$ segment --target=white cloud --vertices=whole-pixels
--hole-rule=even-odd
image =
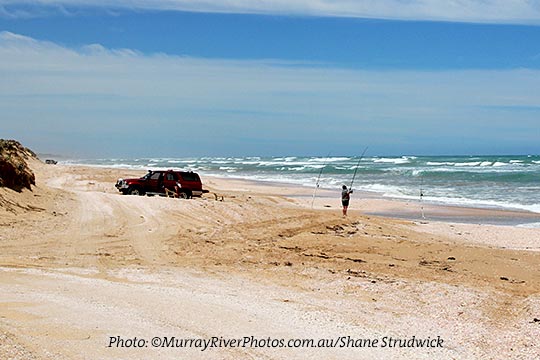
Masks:
[[[203,12],[234,13],[277,14],[307,16],[327,16],[411,20],[422,20],[491,23],[513,23],[540,24],[540,0],[534,0],[151,0],[117,0],[113,1],[91,0],[0,0],[0,12],[7,16],[29,16],[32,5],[39,16],[49,7],[61,12],[68,11],[63,7],[70,8],[84,6],[111,9],[136,9]]]
[[[241,146],[239,138],[289,141],[292,146],[317,146],[317,141],[336,141],[341,144],[366,141],[394,144],[423,142],[443,132],[447,138],[457,137],[462,141],[478,141],[484,138],[503,143],[522,136],[539,138],[537,119],[538,111],[522,111],[512,112],[512,108],[540,109],[540,71],[527,69],[498,71],[378,71],[352,70],[276,61],[213,60],[156,54],[147,55],[129,50],[112,50],[96,44],[77,49],[72,49],[3,31],[0,35],[0,104],[2,111],[0,126],[5,134],[34,134],[38,137],[49,136],[59,144],[75,141],[80,147],[90,135],[101,139],[139,139],[146,144],[153,136],[163,141],[188,146],[190,141],[207,148],[218,145],[231,148]],[[253,149],[245,149],[244,153],[255,153]],[[175,141],[179,131],[182,141]],[[136,141],[130,140],[133,147],[138,147]]]

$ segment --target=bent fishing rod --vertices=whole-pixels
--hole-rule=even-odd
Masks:
[[[366,147],[362,153],[357,163],[352,180],[351,181],[350,188],[349,186],[349,191],[352,191],[352,187],[355,179],[360,162],[364,156],[366,152],[368,149],[367,145]]]

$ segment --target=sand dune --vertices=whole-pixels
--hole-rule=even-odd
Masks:
[[[341,217],[332,193],[321,192],[314,210],[310,209],[310,190],[212,178],[205,181],[207,188],[225,197],[223,203],[212,196],[190,200],[120,195],[112,186],[117,177],[129,175],[130,171],[46,165],[32,160],[37,186],[21,193],[0,189],[1,210],[0,233],[0,358],[72,359],[171,358],[322,358],[356,359],[361,358],[534,358],[540,356],[537,340],[540,335],[540,300],[540,229],[411,221],[364,215],[369,208],[388,206],[387,202],[371,200],[353,202],[350,217]],[[155,336],[243,338],[248,335],[263,338],[382,338],[386,336],[406,338],[414,337],[444,338],[444,347],[415,349],[361,348],[292,349],[286,348],[169,349],[148,347],[133,349],[106,347],[111,336],[150,338]]]

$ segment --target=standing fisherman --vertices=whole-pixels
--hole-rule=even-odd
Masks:
[[[342,188],[341,198],[342,202],[342,208],[343,216],[347,216],[347,210],[349,205],[350,195],[353,191],[352,189],[348,190],[346,185],[343,185]]]

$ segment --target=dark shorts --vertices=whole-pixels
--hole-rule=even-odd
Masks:
[[[349,206],[349,200],[342,200],[342,206]]]

